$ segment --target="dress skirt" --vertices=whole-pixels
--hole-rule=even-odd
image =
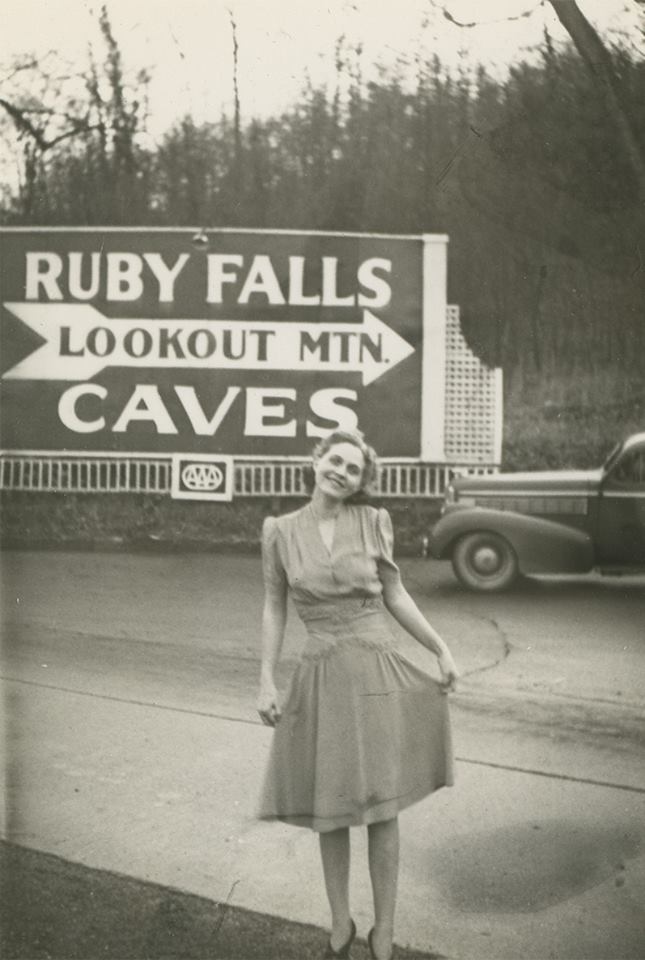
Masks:
[[[291,681],[280,721],[275,728],[259,811],[260,819],[276,820],[322,832],[394,818],[401,810],[434,791],[453,782],[452,759],[447,699],[437,681],[398,652],[380,598],[341,598],[328,602],[296,604],[309,634],[305,650]]]

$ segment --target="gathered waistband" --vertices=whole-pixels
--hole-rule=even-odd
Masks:
[[[326,658],[343,650],[348,651],[357,646],[374,651],[392,651],[395,642],[385,615],[385,606],[381,596],[365,597],[340,597],[328,602],[304,603],[298,607],[298,612],[305,625],[307,637],[302,656],[304,661]]]
[[[359,616],[363,614],[378,613],[384,611],[384,604],[381,595],[366,597],[339,597],[329,601],[309,602],[295,602],[296,608],[301,619],[305,622],[317,620],[331,620],[336,621],[345,619],[349,616]]]

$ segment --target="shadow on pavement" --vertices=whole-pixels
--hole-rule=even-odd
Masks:
[[[227,960],[306,960],[323,956],[327,933],[318,928],[235,907],[132,878],[82,866],[50,855],[8,843],[0,843],[0,955],[6,960],[54,960],[100,960]],[[398,949],[394,955],[402,960],[433,960],[440,955]],[[355,960],[368,960],[366,944],[357,942],[351,953]]]

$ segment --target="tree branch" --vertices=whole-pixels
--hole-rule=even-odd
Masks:
[[[645,158],[635,133],[629,111],[624,101],[611,56],[597,32],[581,11],[574,0],[550,0],[551,5],[560,21],[568,33],[599,89],[604,101],[607,112],[613,119],[636,180],[639,201],[645,205]]]
[[[29,114],[35,114],[41,116],[46,115],[52,117],[57,115],[55,111],[42,108],[20,108],[0,97],[0,104],[13,120],[16,127],[20,133],[29,135],[34,141],[42,154],[60,142],[79,133],[92,131],[98,128],[96,124],[90,124],[86,118],[78,120],[66,115],[65,116],[71,125],[69,129],[50,139],[46,138],[42,130],[35,126],[30,119]]]
[[[445,6],[441,7],[441,12],[444,18],[454,25],[463,28],[472,28],[484,25],[490,25],[505,22],[518,21],[530,17],[541,5],[541,0],[529,9],[515,16],[508,16],[500,19],[466,22],[458,21],[449,11]]]

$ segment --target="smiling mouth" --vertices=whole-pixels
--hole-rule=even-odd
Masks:
[[[327,479],[329,482],[338,487],[344,489],[345,485],[343,481],[337,479],[337,478],[328,475]]]

